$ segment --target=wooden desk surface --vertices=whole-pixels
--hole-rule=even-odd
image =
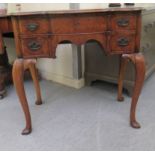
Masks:
[[[120,12],[124,11],[122,12],[134,11],[132,12],[137,11],[144,10],[144,8],[140,7],[113,7],[113,8],[93,9],[72,9],[58,10],[42,11],[26,12],[21,12],[23,11],[19,12],[13,13],[8,14],[8,16],[18,16],[33,15],[48,14],[74,14],[89,13],[96,13],[94,12],[98,13],[113,12]]]

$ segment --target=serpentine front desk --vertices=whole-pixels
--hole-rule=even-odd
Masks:
[[[79,10],[72,10],[43,12],[19,13],[11,14],[16,46],[17,58],[13,66],[13,78],[17,93],[26,118],[26,126],[21,134],[28,134],[32,131],[31,119],[27,99],[25,93],[23,79],[24,72],[27,68],[31,72],[34,83],[36,89],[37,99],[36,104],[41,104],[42,102],[39,84],[37,77],[37,74],[35,66],[36,60],[38,58],[56,58],[56,48],[59,43],[70,42],[75,44],[80,45],[93,40],[97,41],[104,50],[107,55],[113,55],[115,54],[120,55],[121,59],[120,71],[118,83],[118,100],[123,102],[122,89],[123,83],[123,79],[126,63],[127,65],[128,60],[132,61],[135,66],[136,73],[135,82],[131,105],[130,118],[130,123],[132,127],[136,128],[140,128],[140,124],[136,121],[136,108],[141,89],[144,81],[145,71],[145,64],[143,55],[139,53],[140,45],[141,19],[141,14],[142,8],[131,7],[127,8],[115,8],[101,9]],[[93,64],[93,58],[92,61]]]

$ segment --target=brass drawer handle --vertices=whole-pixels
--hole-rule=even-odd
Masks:
[[[124,27],[129,25],[129,20],[124,18],[120,19],[117,21],[118,26]]]
[[[33,41],[29,43],[28,44],[28,48],[33,51],[39,50],[41,47],[41,46],[37,41]]]
[[[37,23],[28,23],[30,24],[26,24],[28,25],[26,26],[28,30],[33,31],[37,30],[39,26]]]
[[[119,38],[121,39],[117,39],[119,40],[117,41],[119,46],[127,46],[129,44],[129,40],[126,38]]]

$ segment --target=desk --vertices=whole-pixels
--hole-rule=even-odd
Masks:
[[[126,65],[128,60],[132,61],[135,66],[136,75],[134,89],[131,103],[130,118],[130,123],[132,127],[136,128],[140,128],[140,124],[136,121],[136,107],[142,86],[144,81],[145,71],[145,64],[143,55],[138,53],[140,46],[141,18],[141,8],[110,8],[106,9],[77,10],[42,12],[20,13],[12,14],[12,20],[15,39],[16,46],[16,50],[18,58],[15,62],[13,66],[13,76],[14,84],[22,106],[25,116],[26,122],[26,126],[21,134],[28,134],[32,131],[31,119],[27,99],[25,93],[23,81],[23,75],[25,70],[29,69],[32,75],[32,76],[36,90],[37,98],[36,104],[42,104],[40,89],[35,66],[36,60],[34,59],[41,58],[56,58],[56,48],[59,43],[70,42],[79,45],[84,44],[89,41],[97,41],[104,50],[107,55],[111,55],[115,54],[120,55],[121,59],[120,67],[120,71],[118,83],[118,100],[123,101],[122,91],[123,81],[124,74]]]
[[[8,33],[13,32],[11,18],[11,16],[7,15],[0,15],[0,99],[3,98],[6,92],[5,91],[5,80],[7,77],[9,73],[10,75],[8,76],[12,75],[10,74],[11,70],[11,67],[10,67],[7,55],[6,48],[4,44],[3,37],[4,34]]]

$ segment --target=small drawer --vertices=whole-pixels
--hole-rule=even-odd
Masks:
[[[23,57],[28,58],[43,57],[48,57],[49,55],[49,49],[48,38],[44,37],[45,38],[41,37],[43,38],[36,37],[32,37],[34,38],[25,38],[21,39],[21,45]]]
[[[130,53],[134,53],[135,49],[135,34],[130,34],[130,33],[128,34],[118,33],[112,36],[111,37],[109,45],[110,45],[111,53],[117,54]]]
[[[115,14],[117,15],[112,15],[110,20],[111,22],[111,29],[114,30],[136,30],[136,24],[137,16],[133,14],[134,15],[130,14],[129,15],[127,14]]]
[[[21,34],[28,35],[28,34],[32,35],[30,34],[45,34],[49,32],[49,28],[48,19],[47,21],[46,17],[41,18],[39,17],[20,17],[19,24],[20,35]]]

